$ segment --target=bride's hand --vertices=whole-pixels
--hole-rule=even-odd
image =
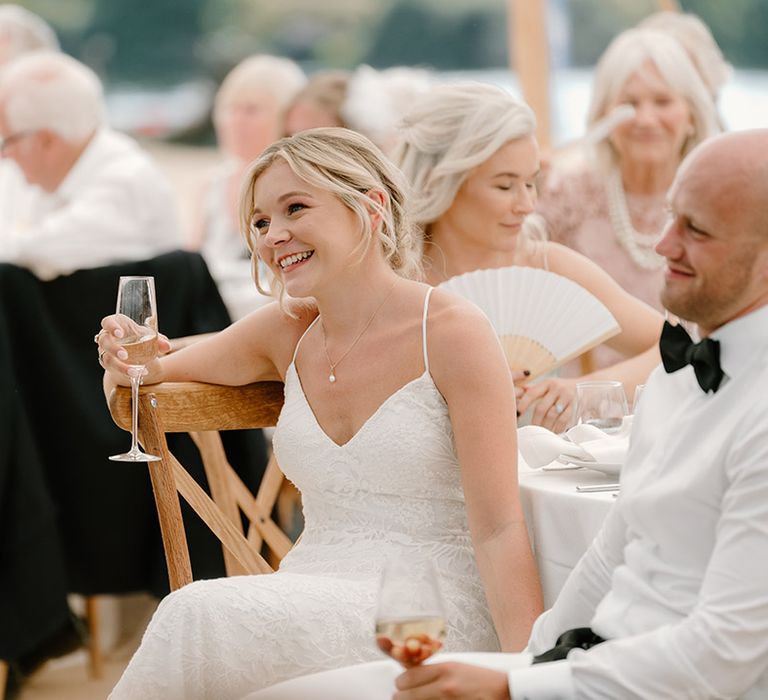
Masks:
[[[554,378],[542,380],[524,387],[523,395],[518,401],[518,412],[522,415],[533,405],[531,424],[540,425],[554,432],[559,433],[564,431],[571,425],[573,413],[573,402],[575,397],[576,379],[565,379]]]
[[[128,359],[128,354],[121,344],[120,339],[137,330],[135,322],[123,315],[115,314],[103,318],[101,330],[93,337],[98,349],[98,362],[117,384],[129,385],[128,373],[130,366],[124,362]],[[144,375],[145,384],[157,381],[159,367],[158,358],[155,358],[146,365]],[[158,333],[158,357],[170,351],[171,347],[168,339],[165,335]]]

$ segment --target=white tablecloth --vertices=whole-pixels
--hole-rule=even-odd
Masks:
[[[541,576],[545,607],[549,608],[554,602],[567,577],[597,533],[609,509],[615,500],[613,493],[582,493],[576,491],[576,485],[595,485],[615,482],[617,478],[587,469],[560,471],[530,470],[521,460],[519,477],[522,502],[532,544]]]

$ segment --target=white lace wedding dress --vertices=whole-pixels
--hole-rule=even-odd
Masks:
[[[293,362],[286,373],[285,402],[274,436],[275,453],[284,472],[302,491],[306,531],[275,574],[197,581],[163,599],[139,648],[109,700],[235,699],[276,682],[315,671],[383,658],[374,643],[374,615],[379,575],[386,558],[414,554],[434,560],[447,607],[447,650],[499,650],[474,557],[467,524],[462,487],[447,407],[429,372],[426,351],[427,294],[424,309],[424,373],[391,395],[348,442],[339,446],[322,431],[305,397]]]

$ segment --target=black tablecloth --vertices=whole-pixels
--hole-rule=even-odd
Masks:
[[[156,283],[160,329],[171,338],[223,329],[229,322],[227,311],[200,255],[179,251],[149,260],[81,271],[45,283],[14,265],[0,264],[0,580],[0,658],[12,659],[32,646],[67,617],[65,592],[88,594],[148,591],[161,596],[168,590],[167,574],[147,466],[110,462],[106,456],[128,449],[130,436],[112,423],[102,391],[102,371],[97,362],[93,338],[102,317],[114,311],[119,275],[154,275]],[[256,489],[266,464],[264,440],[260,430],[223,435],[229,459],[250,487]],[[195,578],[206,578],[224,574],[220,544],[185,504],[185,519]],[[203,468],[188,435],[170,436],[170,448],[203,484]]]

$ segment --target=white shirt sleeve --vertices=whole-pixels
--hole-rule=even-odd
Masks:
[[[759,424],[751,433],[747,428],[731,452],[727,476],[730,481],[723,500],[712,553],[695,608],[679,622],[662,626],[649,632],[607,641],[587,651],[574,650],[565,662],[538,665],[530,669],[510,672],[510,688],[513,700],[550,700],[556,698],[591,700],[598,698],[653,700],[664,697],[697,700],[738,697],[748,690],[768,667],[768,488],[768,442]]]
[[[610,590],[612,571],[622,562],[626,531],[626,526],[618,508],[614,506],[609,512],[602,526],[590,547],[580,560],[569,576],[552,608],[541,615],[535,622],[527,648],[533,655],[537,655],[553,647],[558,637],[564,632],[570,629],[590,626],[593,614],[603,597]]]
[[[33,220],[6,232],[0,239],[0,259],[29,268],[41,279],[48,279],[80,269],[97,267],[123,261],[149,258],[180,246],[182,239],[172,194],[164,181],[148,167],[145,172],[109,173],[84,188],[70,201],[47,213],[42,212]]]

